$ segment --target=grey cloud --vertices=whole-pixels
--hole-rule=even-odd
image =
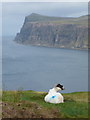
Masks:
[[[46,3],[48,2],[44,3],[29,3],[31,2],[27,3],[27,2],[25,3],[4,3],[3,7],[3,11],[7,14],[12,15],[27,15],[33,12],[37,12],[37,13],[39,12],[43,14],[47,14],[51,12],[52,14],[52,10],[54,12],[53,15],[54,17],[55,12],[59,12],[58,11],[61,13],[57,15],[60,16],[66,16],[68,13],[69,15],[72,14],[73,12],[75,13],[80,11],[84,11],[87,10],[88,6],[87,7],[88,3],[82,3],[84,2],[80,3],[70,3],[72,2],[68,3],[70,2],[64,3],[59,2],[57,3]],[[64,15],[63,13],[64,11]]]
[[[65,17],[70,16],[71,18],[71,16],[75,17],[83,15],[88,13],[88,4],[87,2],[85,3],[86,2],[82,3],[84,2],[78,3],[80,2],[76,3],[72,3],[70,2],[64,3],[66,2],[62,3],[60,2],[52,3],[46,2],[41,3],[25,2],[27,3],[23,2],[19,2],[19,3],[17,2],[11,3],[7,2],[9,3],[3,3],[3,17],[2,15],[3,19],[3,29],[5,29],[4,34],[10,35],[11,34],[15,35],[20,29],[24,21],[25,16],[26,16],[32,13],[38,13],[43,15],[54,16],[61,16]],[[11,25],[12,27],[10,27]],[[13,29],[11,28],[13,27]]]

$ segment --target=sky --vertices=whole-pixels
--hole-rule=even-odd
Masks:
[[[30,15],[31,13],[38,13],[43,15],[48,15],[48,16],[57,16],[57,17],[79,17],[79,16],[86,15],[88,14],[88,2],[4,2],[2,3],[2,16],[0,12],[0,18],[2,18],[2,23],[1,23],[1,19],[0,19],[0,24],[2,24],[2,34],[3,34],[3,36],[15,36],[17,32],[18,33],[20,30],[24,22],[25,16]],[[0,31],[0,35],[1,35],[1,31]],[[1,5],[1,4],[0,4]]]
[[[54,2],[52,1],[57,2],[89,2],[90,0],[33,0],[33,2],[38,2],[36,1],[41,2]],[[1,0],[1,2],[32,2],[32,0]]]

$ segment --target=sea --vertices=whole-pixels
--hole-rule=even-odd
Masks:
[[[86,50],[78,50],[68,49],[56,48],[42,47],[27,45],[17,44],[14,40],[14,36],[6,36],[2,38],[2,89],[5,90],[24,90],[43,91],[48,92],[49,89],[54,87],[55,85],[59,83],[65,86],[65,90],[61,91],[63,93],[67,93],[84,91],[88,91],[88,51]],[[1,60],[1,56],[0,58]]]

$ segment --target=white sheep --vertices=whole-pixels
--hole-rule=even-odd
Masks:
[[[63,85],[57,84],[54,88],[50,89],[48,93],[45,97],[44,99],[46,103],[47,102],[56,104],[59,103],[63,103],[64,101],[64,99],[62,95],[60,95],[62,94],[57,91],[63,90],[64,90],[64,89]]]

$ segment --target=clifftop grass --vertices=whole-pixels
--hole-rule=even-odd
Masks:
[[[90,101],[88,101],[88,92],[79,92],[69,93],[65,94],[65,92],[63,95],[65,99],[65,103],[57,104],[53,104],[44,102],[44,97],[47,93],[42,92],[28,91],[3,91],[2,102],[3,100],[3,105],[2,110],[3,112],[2,117],[5,118],[88,118],[88,105]]]

